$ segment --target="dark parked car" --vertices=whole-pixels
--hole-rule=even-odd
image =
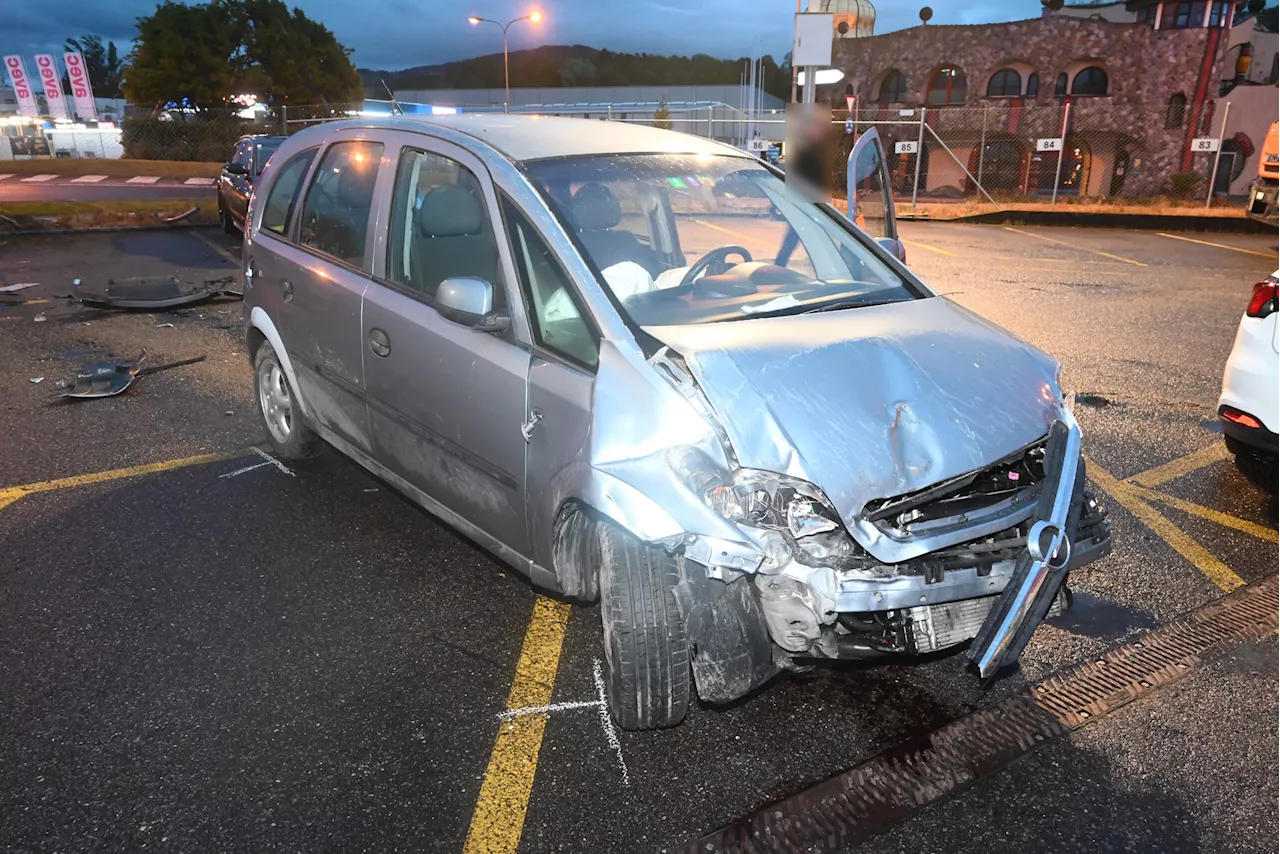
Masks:
[[[234,234],[242,230],[250,198],[256,183],[272,154],[287,137],[277,136],[247,135],[238,141],[231,157],[222,170],[218,184],[218,203],[219,219],[227,233]]]

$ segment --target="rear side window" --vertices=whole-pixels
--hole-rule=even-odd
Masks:
[[[312,148],[295,155],[280,171],[267,196],[261,220],[261,228],[280,235],[284,234],[298,195],[302,180],[316,153],[316,149]]]
[[[326,150],[307,191],[301,214],[299,233],[299,242],[349,264],[360,266],[364,258],[365,241],[376,179],[383,150],[382,143],[365,141],[338,142]]]

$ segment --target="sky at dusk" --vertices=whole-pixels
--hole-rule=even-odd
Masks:
[[[546,44],[580,44],[617,51],[680,54],[704,53],[723,58],[771,54],[780,59],[789,49],[793,3],[784,0],[528,0],[307,0],[293,4],[334,32],[340,42],[354,49],[353,61],[361,68],[394,69],[441,62],[501,51],[501,35],[495,26],[470,27],[468,14],[507,20],[540,8],[545,18],[537,27],[517,23],[509,32],[512,50]],[[5,3],[4,26],[0,30],[0,54],[57,51],[67,37],[93,33],[115,41],[124,55],[134,34],[134,19],[155,9],[155,0],[66,0],[56,3],[12,1]],[[967,24],[1016,20],[1039,16],[1040,0],[932,0],[934,24]],[[919,24],[918,13],[924,2],[883,2],[877,5],[877,34]]]

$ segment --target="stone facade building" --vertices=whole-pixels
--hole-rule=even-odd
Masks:
[[[1059,194],[1095,197],[1203,194],[1214,158],[1192,152],[1192,139],[1219,133],[1214,118],[1236,3],[1126,0],[1104,5],[1111,15],[1047,14],[1042,18],[1007,23],[957,26],[923,25],[875,36],[835,40],[835,64],[845,72],[845,83],[831,88],[830,101],[840,111],[848,94],[856,95],[855,118],[882,122],[881,133],[893,140],[917,139],[921,107],[928,125],[952,153],[924,129],[925,151],[920,167],[920,192],[927,196],[967,195],[976,189],[962,165],[994,195],[1051,194],[1056,176]],[[915,183],[916,155],[894,156],[899,191]],[[1037,141],[1062,137],[1066,142],[1059,171],[1057,151],[1037,151]]]

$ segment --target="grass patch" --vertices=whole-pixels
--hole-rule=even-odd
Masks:
[[[223,163],[123,159],[66,158],[41,160],[0,161],[0,172],[24,176],[39,174],[53,174],[63,176],[104,175],[111,177],[153,176],[182,179],[194,177],[216,178],[220,173]]]
[[[198,211],[181,221],[192,224],[209,224],[217,222],[216,203],[206,198],[185,199],[78,201],[26,201],[0,202],[0,215],[15,221],[21,229],[57,229],[157,225],[197,207]]]

